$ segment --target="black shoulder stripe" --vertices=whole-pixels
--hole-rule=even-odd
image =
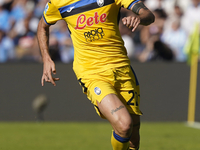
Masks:
[[[61,13],[62,18],[63,18],[77,14],[81,13],[95,9],[100,8],[101,6],[98,5],[96,1],[95,3],[93,3],[83,6],[76,8],[69,12],[65,11],[66,12]],[[102,7],[103,7],[107,5],[111,4],[115,2],[114,0],[104,0],[104,5]]]

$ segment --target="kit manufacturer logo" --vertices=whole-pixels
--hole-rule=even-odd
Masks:
[[[67,12],[71,12],[73,8],[74,10],[75,6],[71,7],[70,7],[68,11],[67,9]]]

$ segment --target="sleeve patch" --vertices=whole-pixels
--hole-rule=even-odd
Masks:
[[[46,14],[49,8],[49,7],[48,3],[47,3],[44,10],[45,14]]]

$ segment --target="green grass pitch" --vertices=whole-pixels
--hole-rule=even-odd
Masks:
[[[112,150],[110,143],[111,130],[112,130],[111,126],[105,122],[94,122],[96,123],[88,122],[46,122],[42,123],[28,122],[0,122],[0,150]],[[200,150],[200,129],[196,129],[188,127],[183,123],[177,123],[165,122],[159,123],[155,122],[142,122],[141,129],[141,143],[140,150]]]

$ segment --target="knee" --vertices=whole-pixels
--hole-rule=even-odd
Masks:
[[[126,119],[128,120],[118,120],[117,123],[118,121],[117,125],[118,123],[116,130],[116,132],[119,136],[124,137],[130,137],[132,132],[132,120],[130,119]]]

